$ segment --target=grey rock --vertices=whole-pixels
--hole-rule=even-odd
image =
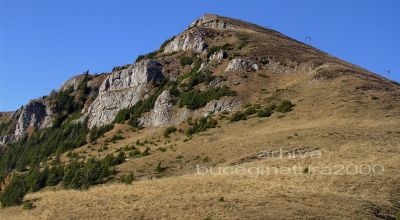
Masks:
[[[254,63],[255,64],[253,64],[250,66],[251,70],[256,71],[260,70],[259,69],[259,65]]]
[[[172,102],[172,98],[169,92],[169,90],[165,90],[160,94],[155,103],[153,110],[149,114],[144,116],[139,120],[141,125],[147,127],[162,127],[181,124],[182,122],[186,120],[190,112],[189,110],[185,109],[178,109],[174,107]]]
[[[195,29],[191,30],[189,30],[184,32],[177,36],[169,43],[165,46],[164,53],[168,54],[170,53],[188,50],[192,49],[196,52],[200,53],[205,49],[206,45],[205,41],[204,40],[204,34],[201,30]]]
[[[236,59],[232,59],[225,70],[225,72],[232,71],[245,71],[247,68],[249,64],[246,60],[239,58],[234,58]]]
[[[258,71],[260,68],[261,67],[257,64],[251,61],[240,58],[234,58],[236,59],[232,59],[225,70],[225,72],[241,72],[250,70],[253,71]]]
[[[203,62],[200,66],[199,70],[198,71],[198,72],[202,72],[208,70],[208,63],[207,62]]]
[[[237,109],[241,106],[241,101],[233,97],[222,97],[221,99],[217,100],[213,100],[208,103],[207,104],[205,107],[200,110],[202,115],[205,117],[206,117],[212,114],[223,112],[231,112]]]
[[[113,121],[119,110],[130,107],[137,103],[140,100],[146,97],[151,91],[151,82],[160,83],[163,81],[164,77],[162,73],[162,68],[161,64],[154,60],[144,60],[132,65],[128,68],[114,72],[104,80],[100,87],[98,96],[89,107],[87,111],[88,115],[88,127],[92,128],[95,126],[99,127],[110,123]]]
[[[226,59],[227,57],[227,53],[225,51],[219,50],[221,51],[216,52],[210,56],[210,60],[219,60]]]
[[[236,26],[232,24],[225,21],[225,19],[217,15],[211,14],[206,14],[201,17],[193,22],[192,23],[189,27],[188,29],[195,27],[201,27],[219,29],[224,29],[228,28],[232,29]]]
[[[17,140],[27,133],[28,128],[40,129],[47,128],[52,126],[52,121],[51,117],[52,113],[49,106],[42,100],[33,100],[27,105],[22,107],[18,110],[11,116],[11,120],[16,121],[16,125],[14,133],[15,139]]]
[[[81,82],[84,80],[85,76],[85,74],[81,74],[73,77],[68,80],[60,87],[60,91],[65,91],[72,87],[74,91],[76,91]]]

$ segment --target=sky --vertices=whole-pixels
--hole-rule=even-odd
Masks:
[[[92,73],[109,72],[115,66],[132,63],[138,55],[155,50],[167,39],[181,32],[195,19],[206,13],[212,13],[243,20],[263,26],[268,26],[292,38],[308,43],[306,36],[311,37],[311,45],[340,58],[358,65],[392,80],[400,82],[400,42],[400,1],[396,0],[303,0],[299,1],[291,0],[217,0],[149,0],[143,1],[121,0],[38,0],[0,0],[0,111],[14,111],[32,99],[47,95],[52,89],[57,89],[69,78],[88,70]]]

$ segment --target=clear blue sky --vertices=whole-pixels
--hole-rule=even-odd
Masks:
[[[196,18],[205,13],[214,13],[244,20],[264,26],[269,26],[297,40],[305,41],[305,36],[312,36],[312,45],[338,57],[356,64],[393,80],[400,82],[400,55],[400,0],[334,0],[329,1],[313,0],[272,0],[248,0],[244,1],[226,0],[148,0],[144,1],[124,0],[107,1],[95,0],[0,0],[0,111],[15,110],[30,100],[47,94],[53,89],[57,89],[66,80],[72,76],[87,70],[92,73],[109,71],[115,66],[133,62],[137,55],[157,49],[164,40],[180,32]],[[384,70],[392,71],[386,74]]]

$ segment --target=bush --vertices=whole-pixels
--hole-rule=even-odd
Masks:
[[[103,136],[105,133],[113,129],[114,127],[114,125],[104,125],[106,126],[98,127],[100,128],[95,127],[90,130],[89,137],[91,142],[92,142]]]
[[[252,107],[248,107],[244,112],[244,114],[246,114],[248,116],[252,115],[258,112],[257,111],[254,107],[250,106]]]
[[[26,177],[22,175],[15,175],[10,183],[4,190],[0,195],[0,202],[2,207],[7,207],[22,204],[23,198],[27,192],[28,191],[28,187],[26,179]]]
[[[206,130],[211,128],[215,128],[217,124],[217,121],[210,117],[204,118],[206,117],[204,117],[199,120],[196,119],[192,126],[186,131],[186,135],[189,136],[199,132],[206,131]]]
[[[292,111],[292,109],[295,105],[290,102],[291,101],[285,100],[284,101],[283,100],[279,106],[278,104],[278,108],[277,106],[276,110],[278,112],[284,113]]]
[[[169,126],[171,127],[167,127],[164,132],[164,137],[166,137],[166,138],[170,136],[168,135],[177,131],[177,128],[173,126]]]
[[[144,55],[140,55],[136,58],[135,63],[140,62],[142,60],[147,59],[151,59],[155,58],[158,54],[159,52],[157,51],[153,51],[155,52],[151,52]]]
[[[134,178],[133,174],[131,172],[129,175],[125,175],[120,178],[120,181],[121,183],[130,184],[133,182]]]
[[[237,121],[243,120],[247,120],[247,115],[243,112],[237,111],[239,112],[235,112],[230,119],[230,121],[234,122]]]
[[[198,72],[200,73],[196,73],[191,76],[190,79],[186,85],[186,91],[191,90],[197,85],[201,84],[202,83],[206,84],[206,85],[210,83],[211,81],[215,79],[215,76],[211,75],[211,73],[204,73]]]
[[[193,63],[193,59],[192,57],[188,57],[184,56],[180,58],[180,63],[182,66],[191,65]]]
[[[124,137],[122,135],[116,134],[112,136],[111,139],[107,140],[107,142],[116,142],[116,141],[124,139]]]
[[[210,88],[204,91],[192,90],[194,91],[185,92],[181,93],[179,99],[179,107],[183,107],[185,106],[190,109],[193,110],[200,108],[205,106],[209,101],[219,99],[222,97],[227,96],[232,96],[236,94],[234,91],[230,90],[231,89],[227,87],[223,87],[221,88]]]
[[[218,52],[218,51],[226,49],[226,50],[231,49],[232,49],[230,44],[228,43],[225,44],[221,46],[214,46],[207,48],[207,57],[209,57],[216,52]]]
[[[257,116],[260,117],[270,117],[272,114],[272,112],[267,110],[260,110],[259,112],[258,110]]]
[[[28,201],[24,203],[22,209],[25,210],[30,210],[34,208],[33,202],[29,201]]]

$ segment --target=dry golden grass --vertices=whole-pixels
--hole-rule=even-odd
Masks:
[[[399,123],[399,119],[383,120],[340,120],[330,119],[310,121],[293,119],[297,114],[293,112],[283,118],[257,119],[231,124],[225,124],[221,128],[212,130],[185,143],[179,143],[175,152],[155,153],[147,157],[135,159],[121,165],[120,170],[126,172],[145,167],[149,163],[153,163],[146,172],[154,172],[155,161],[164,160],[171,168],[168,172],[169,177],[158,179],[136,181],[131,185],[113,184],[95,187],[87,191],[50,190],[27,195],[25,199],[34,201],[36,208],[30,211],[22,211],[20,207],[7,208],[0,211],[0,219],[105,219],[185,219],[189,218],[198,219],[263,219],[267,218],[282,219],[312,218],[317,219],[360,219],[375,218],[379,215],[394,215],[398,207],[398,199],[400,195],[400,177],[398,169],[400,165],[400,136],[395,130]],[[290,167],[294,166],[307,167],[331,167],[336,164],[381,164],[385,169],[383,174],[357,175],[330,175],[308,174],[293,175],[277,174],[253,176],[232,174],[228,175],[196,175],[196,163],[206,166],[226,166],[243,158],[263,150],[291,149],[303,146],[320,148],[322,158],[299,158],[267,159],[236,165],[249,168],[265,166],[272,167]],[[210,161],[205,163],[194,159],[195,155],[209,156]],[[183,155],[187,162],[176,162],[175,155]]]

